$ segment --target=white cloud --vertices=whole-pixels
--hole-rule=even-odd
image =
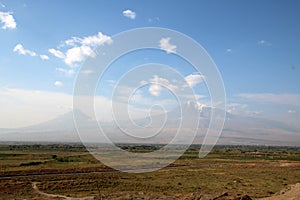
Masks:
[[[68,47],[64,53],[61,51],[54,49],[49,49],[49,52],[56,56],[57,57],[63,59],[64,63],[72,67],[76,66],[76,64],[81,62],[87,58],[88,56],[93,57],[97,56],[96,55],[92,49],[97,47],[98,46],[108,44],[108,45],[112,43],[113,41],[110,37],[100,32],[99,32],[95,35],[89,36],[81,38],[77,37],[72,37],[72,38],[65,41],[60,47]]]
[[[72,37],[72,38],[65,41],[65,44],[69,46],[74,46],[81,45],[85,46],[94,47],[101,45],[107,44],[111,44],[113,42],[111,38],[112,37],[107,36],[100,32],[99,31],[97,35],[89,36],[82,38],[76,37]]]
[[[170,39],[172,38],[167,37],[169,38],[163,38],[160,40],[160,44],[159,47],[163,50],[165,50],[168,54],[171,53],[176,53],[176,49],[177,47],[176,45],[170,44]]]
[[[93,47],[105,44],[111,44],[112,42],[111,36],[110,38],[109,36],[102,34],[104,33],[98,32],[98,34],[93,36],[84,37],[81,41],[81,43],[82,45],[91,46]]]
[[[156,96],[160,96],[162,89],[163,89],[160,85],[156,84],[152,84],[149,88],[148,90],[151,95]]]
[[[28,55],[33,57],[38,55],[37,54],[36,52],[35,52],[24,48],[22,44],[18,44],[14,47],[13,52],[15,52],[21,55]],[[39,55],[39,57],[43,60],[49,60],[49,57],[46,55]]]
[[[56,67],[56,71],[63,74],[63,75],[68,76],[73,76],[75,73],[76,72],[72,69],[57,68]]]
[[[55,81],[54,85],[57,87],[62,87],[64,84],[60,81]]]
[[[15,29],[17,25],[13,16],[11,12],[0,12],[0,22],[3,23],[2,29]],[[2,4],[2,8],[3,6],[5,7],[2,3],[1,6]]]
[[[131,10],[127,9],[129,10],[124,10],[123,12],[123,16],[127,17],[131,19],[135,19],[136,17],[136,13]]]
[[[25,49],[22,44],[18,44],[14,47],[13,52],[15,52],[21,55],[28,55],[34,57],[34,56],[38,56],[38,54],[35,52],[31,50]],[[46,55],[40,55],[39,54],[40,59],[45,60],[49,60],[49,57]]]
[[[40,58],[43,60],[49,60],[49,57],[46,55],[40,55]]]
[[[75,46],[77,44],[75,43],[80,43],[80,38],[76,37],[72,37],[72,38],[65,41],[64,44],[59,45],[62,47],[65,45],[71,46]]]
[[[228,48],[227,50],[226,48],[226,52],[230,53],[231,51],[232,53],[232,49]]]
[[[38,55],[34,52],[30,50],[25,49],[21,44],[17,44],[14,48],[13,51],[18,53],[19,54],[24,55],[35,56]]]
[[[74,64],[78,62],[82,62],[87,56],[91,55],[93,51],[92,50],[89,46],[81,46],[79,47],[74,47],[68,50],[67,50],[65,59],[64,60],[65,63],[70,66],[74,66]]]
[[[160,76],[154,75],[153,78],[152,78],[149,80],[150,86],[148,90],[151,95],[156,96],[160,96],[161,92],[165,86],[168,90],[174,91],[173,92],[178,89],[178,87],[174,85],[171,84],[167,79],[159,77]],[[144,82],[141,83],[144,85]]]
[[[0,3],[0,7],[5,8],[6,6],[4,4]]]
[[[296,110],[288,110],[288,113],[293,114],[291,113],[296,113]]]
[[[187,83],[191,88],[204,81],[204,76],[199,74],[191,74],[187,76],[186,75],[185,80]]]
[[[64,52],[63,54],[61,51],[51,48],[53,49],[49,49],[48,51],[56,57],[63,59],[65,58]]]

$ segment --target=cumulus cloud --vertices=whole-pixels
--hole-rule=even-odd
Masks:
[[[38,55],[34,52],[30,50],[25,49],[22,45],[23,44],[18,44],[14,47],[13,51],[19,54],[24,55],[35,56]]]
[[[108,44],[108,45],[112,43],[113,41],[110,37],[100,32],[99,32],[95,35],[89,36],[81,38],[79,37],[72,37],[72,38],[65,41],[64,42],[60,47],[67,47],[64,54],[62,51],[54,49],[49,49],[49,52],[55,56],[59,58],[63,59],[64,63],[72,67],[76,66],[76,64],[81,62],[89,56],[92,57],[96,56],[92,49],[96,48],[98,46]]]
[[[131,10],[128,9],[123,11],[123,16],[127,17],[131,19],[135,19],[136,17],[136,13]]]
[[[40,58],[43,60],[49,60],[49,57],[46,55],[40,55]]]
[[[185,80],[187,83],[191,88],[204,81],[204,76],[199,74],[191,74],[187,76],[186,75]]]
[[[48,51],[56,57],[63,59],[65,58],[65,57],[64,53],[58,50],[52,48],[48,50]]]
[[[148,90],[151,95],[156,96],[160,96],[162,89],[163,89],[160,85],[156,84],[152,84],[149,88]]]
[[[17,25],[14,18],[13,13],[9,12],[0,12],[0,21],[3,25],[2,24],[2,29],[15,29]],[[5,7],[2,3],[1,5],[3,8],[3,6]]]
[[[74,63],[80,62],[84,60],[87,56],[91,55],[93,51],[92,50],[89,46],[81,46],[79,47],[74,47],[68,50],[67,49],[66,55],[64,61],[67,65],[72,66],[74,66]]]
[[[162,38],[160,41],[160,46],[159,44],[160,49],[164,50],[165,51],[169,54],[170,53],[176,53],[176,50],[177,46],[170,43],[170,39],[172,38],[167,37],[169,38]]]
[[[93,36],[84,37],[84,38],[80,40],[82,42],[79,42],[83,45],[95,47],[96,46],[102,45],[106,43],[107,44],[111,44],[112,42],[111,36],[110,38],[109,36],[102,34],[104,33],[98,32],[98,34]]]
[[[187,82],[175,80],[169,81],[168,79],[160,77],[157,75],[155,75],[150,79],[148,81],[144,80],[140,81],[140,85],[148,85],[149,83],[149,87],[148,91],[151,95],[156,96],[160,96],[160,95],[164,88],[173,92],[180,90],[184,91],[185,88],[190,87],[192,88],[198,84],[203,82],[205,78],[203,75],[197,74],[191,74],[183,78]],[[203,96],[199,95],[197,96],[200,98]]]
[[[174,91],[173,92],[179,88],[175,85],[172,85],[167,79],[159,77],[160,76],[155,75],[148,81],[150,82],[150,86],[148,90],[151,95],[156,96],[160,96],[161,92],[165,86],[168,90]]]
[[[57,68],[56,67],[56,71],[66,76],[73,76],[75,73],[76,72],[72,69]]]
[[[60,81],[55,81],[54,85],[57,87],[62,87],[64,84]]]

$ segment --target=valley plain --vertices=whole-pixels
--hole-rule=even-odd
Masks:
[[[216,146],[210,154],[204,159],[198,159],[198,153],[200,146],[196,145],[191,146],[180,159],[171,164],[167,167],[154,172],[137,174],[120,172],[105,166],[97,160],[80,144],[16,144],[12,143],[0,145],[0,199],[131,199],[258,199],[273,196],[285,189],[300,182],[300,147],[243,146]],[[155,145],[120,145],[120,147],[129,151],[140,152],[154,151],[159,147]]]

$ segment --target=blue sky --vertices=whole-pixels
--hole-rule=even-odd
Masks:
[[[86,49],[87,54],[81,53],[82,58],[76,61],[74,53],[67,59],[67,50],[83,45],[83,41],[88,42],[101,38],[98,44],[107,44],[112,36],[126,30],[151,26],[167,28],[181,32],[194,39],[206,49],[218,67],[223,79],[227,95],[228,111],[239,114],[269,118],[293,124],[300,120],[300,58],[300,15],[299,11],[300,1],[213,1],[176,1],[172,0],[160,1],[140,1],[136,0],[104,1],[72,1],[68,0],[38,1],[8,1],[0,0],[0,45],[0,107],[2,111],[0,127],[11,127],[24,126],[47,120],[70,110],[74,81],[82,63],[90,50]],[[145,55],[156,62],[163,61],[175,67],[186,77],[194,73],[184,62],[177,60],[171,55],[145,51],[128,58],[125,63],[140,64],[144,62]],[[197,94],[207,94],[200,82],[196,88]],[[117,66],[111,74],[115,74],[119,72]],[[119,77],[107,77],[107,79],[115,79]],[[76,43],[67,45],[66,41]],[[90,47],[94,48],[93,44],[89,43]],[[140,63],[138,56],[142,57]],[[64,55],[59,56],[59,51]]]

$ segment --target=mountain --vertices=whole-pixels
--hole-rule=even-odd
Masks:
[[[61,142],[67,142],[65,141],[74,142],[81,142],[76,132],[75,124],[74,123],[73,112],[71,111],[56,118],[43,123],[31,126],[21,128],[17,129],[6,129],[0,130],[0,141],[28,141]],[[73,111],[78,113],[79,118],[86,124],[87,128],[91,122],[91,119],[80,111]]]
[[[144,137],[152,136],[146,141],[150,143],[167,143],[175,136],[181,121],[185,126],[181,129],[183,137],[179,137],[177,142],[183,142],[188,138],[193,137],[193,131],[195,128],[195,120],[199,119],[198,132],[196,137],[194,143],[201,143],[206,132],[210,122],[211,108],[203,106],[200,110],[197,105],[191,102],[187,102],[186,104],[182,105],[182,109],[176,108],[164,115],[159,115],[133,121],[139,126],[130,125],[131,123],[124,121],[117,125],[116,123],[101,123],[101,127],[108,137],[115,142],[130,142],[145,143]],[[300,130],[280,122],[270,120],[257,117],[251,117],[231,114],[227,113],[225,124],[220,138],[218,144],[243,144],[252,145],[256,144],[265,145],[300,145]],[[79,142],[81,141],[75,127],[73,116],[74,112],[69,112],[54,119],[37,125],[18,129],[0,129],[0,141],[29,141],[60,142]],[[101,141],[105,141],[103,137],[99,137],[97,123],[89,117],[76,109],[75,113],[80,122],[81,136],[90,142]],[[141,139],[134,139],[130,136],[131,132],[135,136]],[[161,134],[154,134],[159,130]]]

